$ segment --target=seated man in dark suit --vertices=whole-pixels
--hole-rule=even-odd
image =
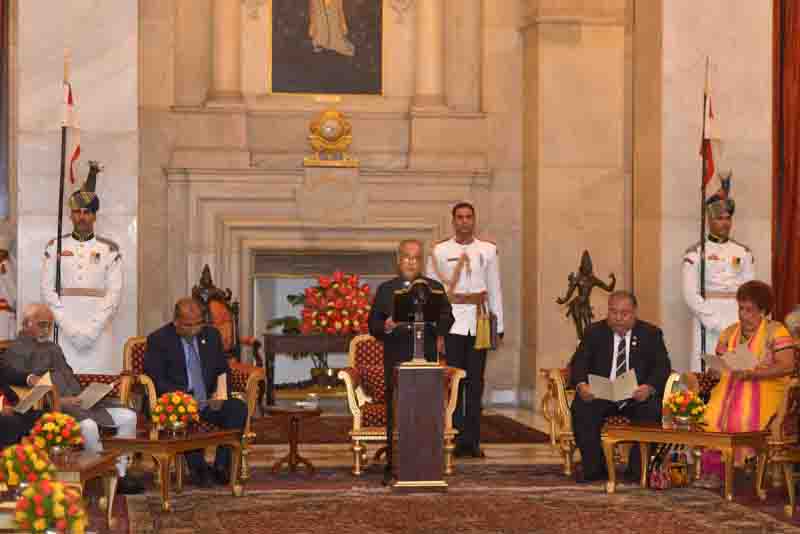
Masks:
[[[244,429],[247,413],[246,404],[240,400],[230,398],[230,368],[224,352],[220,334],[216,329],[205,324],[201,305],[195,300],[187,296],[175,303],[174,320],[148,336],[144,364],[145,373],[153,379],[158,395],[179,390],[189,393],[198,401],[201,420],[226,429]],[[209,471],[201,449],[185,455],[193,481],[197,486],[206,487],[210,486]],[[217,484],[228,484],[231,455],[230,447],[218,447],[212,473]],[[219,376],[227,375],[228,398],[221,403],[210,401],[215,393]]]
[[[660,422],[663,391],[670,372],[671,366],[661,330],[653,325],[637,319],[637,302],[634,294],[624,291],[616,291],[609,296],[607,319],[593,324],[585,331],[584,337],[572,359],[572,378],[578,392],[571,408],[573,430],[577,446],[581,453],[584,482],[607,479],[606,461],[601,444],[601,430],[606,418],[613,415],[623,415],[635,422]],[[639,385],[630,400],[620,403],[595,398],[588,383],[588,374],[595,374],[612,380],[631,369],[635,371]],[[627,479],[638,479],[641,468],[639,447],[632,447],[626,474]]]
[[[392,318],[395,291],[409,287],[413,281],[420,279],[427,283],[431,290],[445,293],[444,288],[439,282],[421,275],[424,255],[422,242],[415,240],[405,240],[400,243],[398,250],[398,268],[399,276],[383,283],[378,287],[368,320],[370,334],[384,343],[384,366],[385,394],[387,414],[387,436],[391,436],[393,425],[393,374],[395,366],[412,359],[412,331],[408,324],[398,326],[398,322],[408,321],[408,318]],[[431,325],[426,326],[425,349],[426,360],[436,361],[439,354],[444,354],[444,336],[448,333],[454,322],[451,306],[445,295],[444,305],[435,328]],[[392,477],[392,439],[387,439],[387,463],[384,475],[384,483],[388,484]]]
[[[19,442],[21,438],[28,434],[41,412],[34,410],[30,410],[25,414],[18,414],[12,409],[19,399],[15,392],[11,389],[10,385],[25,384],[29,383],[28,374],[20,372],[0,361],[0,397],[2,401],[2,408],[0,412],[0,449]]]

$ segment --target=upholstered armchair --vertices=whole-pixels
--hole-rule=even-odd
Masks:
[[[353,427],[350,432],[353,455],[353,475],[361,475],[367,461],[367,453],[366,444],[372,442],[384,445],[387,439],[386,430],[386,407],[382,343],[369,335],[359,335],[351,340],[349,351],[349,367],[338,372],[338,377],[343,380],[346,386],[348,406],[353,417]],[[446,372],[446,396],[444,437],[445,473],[450,475],[453,471],[453,452],[455,447],[454,440],[457,433],[452,424],[453,413],[455,412],[459,384],[465,375],[463,370],[447,367]],[[379,448],[372,461],[377,461],[385,449]]]
[[[576,393],[570,382],[570,373],[569,368],[557,368],[555,369],[539,369],[540,377],[546,382],[547,387],[541,401],[541,411],[550,428],[551,444],[563,458],[564,468],[564,473],[567,477],[572,475],[574,462],[574,454],[576,447],[572,424],[570,407]],[[679,381],[681,376],[677,373],[671,373],[665,387],[665,399]],[[700,379],[701,394],[708,394],[716,383],[710,376]],[[624,416],[615,416],[607,419],[606,423],[619,424],[627,424],[631,422]]]

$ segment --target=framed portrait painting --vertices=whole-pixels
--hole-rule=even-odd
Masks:
[[[382,93],[382,0],[272,0],[272,51],[271,92],[276,93],[330,94],[357,94],[378,95]]]

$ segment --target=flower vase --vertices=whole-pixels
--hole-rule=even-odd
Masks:
[[[688,416],[674,415],[673,418],[673,423],[676,428],[688,430],[691,429],[692,423],[692,418]]]
[[[187,427],[187,423],[179,421],[174,422],[169,422],[166,426],[169,436],[172,438],[184,437],[186,435]]]

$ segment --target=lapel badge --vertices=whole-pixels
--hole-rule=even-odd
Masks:
[[[638,343],[638,339],[634,336],[631,340],[631,347],[637,347]]]
[[[739,267],[741,265],[742,259],[739,257],[733,257],[732,259],[732,263],[735,267]]]
[[[100,253],[94,250],[91,254],[91,262],[94,264],[99,264],[100,262]]]

